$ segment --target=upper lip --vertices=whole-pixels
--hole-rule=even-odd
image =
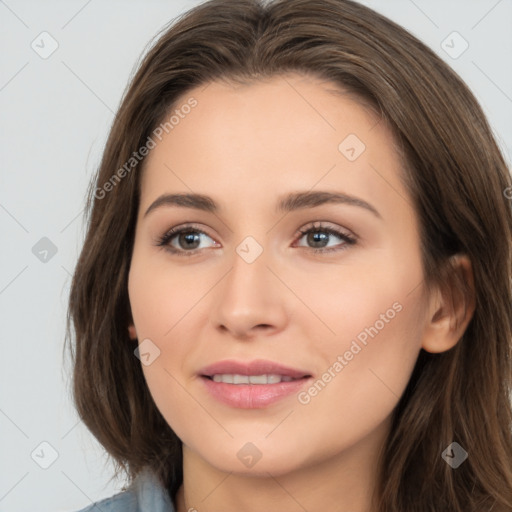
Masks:
[[[250,376],[253,375],[267,375],[272,374],[284,376],[288,376],[295,379],[312,376],[306,371],[285,366],[281,364],[268,360],[254,360],[247,362],[241,362],[233,360],[223,360],[204,367],[199,372],[200,375],[209,377],[220,374],[234,374]]]

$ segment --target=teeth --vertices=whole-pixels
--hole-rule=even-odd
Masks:
[[[283,376],[275,374],[261,375],[256,375],[250,376],[235,374],[217,374],[213,375],[213,382],[219,382],[233,384],[253,384],[257,385],[270,384],[274,384],[282,382],[289,382],[295,379],[288,376]]]
[[[267,378],[267,383],[272,384],[278,383],[281,382],[282,379],[280,375],[276,375],[275,374],[271,375],[268,375]]]
[[[269,383],[267,375],[262,375],[258,376],[249,376],[249,380],[248,378],[250,384],[265,384]]]

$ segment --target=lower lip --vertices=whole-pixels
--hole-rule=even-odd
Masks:
[[[299,391],[311,378],[304,378],[286,382],[282,382],[274,384],[229,384],[220,382],[216,382],[206,377],[200,377],[209,393],[215,398],[221,402],[230,406],[243,409],[250,409],[263,408],[275,403],[284,398]]]

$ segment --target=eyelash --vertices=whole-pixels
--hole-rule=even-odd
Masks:
[[[340,238],[345,242],[341,247],[335,248],[309,248],[314,253],[327,253],[336,252],[344,250],[349,246],[357,244],[357,238],[348,234],[333,228],[324,226],[320,224],[311,226],[298,230],[295,236],[300,240],[303,236],[312,232],[321,232],[336,236]],[[196,229],[193,225],[184,225],[177,228],[172,228],[162,236],[158,238],[156,245],[163,248],[173,254],[180,256],[193,256],[203,249],[186,250],[176,249],[168,244],[173,238],[182,233],[196,233],[203,234],[209,237],[209,235],[200,229]]]

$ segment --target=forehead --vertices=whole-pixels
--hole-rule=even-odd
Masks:
[[[311,189],[321,181],[322,186],[349,187],[353,192],[375,197],[382,194],[387,181],[401,187],[397,180],[401,163],[390,131],[372,111],[331,83],[303,75],[290,74],[241,85],[222,81],[209,83],[188,91],[177,100],[166,120],[173,119],[155,140],[157,146],[148,154],[142,179],[142,199],[147,202],[161,193],[163,188],[205,192],[220,196],[227,193],[248,201],[273,194],[282,194],[292,189]]]

